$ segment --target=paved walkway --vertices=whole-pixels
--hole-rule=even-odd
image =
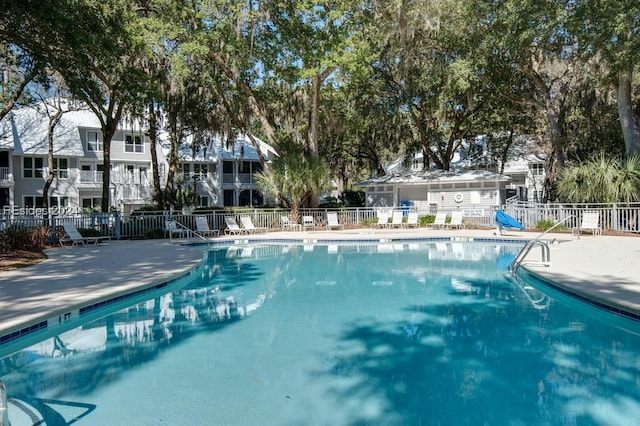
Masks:
[[[47,251],[48,259],[40,264],[18,270],[0,273],[0,337],[28,325],[59,315],[97,300],[105,299],[137,289],[152,286],[183,274],[201,262],[204,250],[202,246],[183,246],[167,240],[147,240],[143,241],[114,241],[96,246],[55,248]],[[586,236],[579,238],[566,234],[547,234],[543,239],[556,242],[551,245],[551,267],[528,267],[532,271],[562,287],[600,301],[640,314],[640,237]],[[338,231],[276,232],[246,236],[222,236],[215,241],[257,239],[307,240],[370,240],[431,237],[451,237],[496,238],[491,230],[433,230],[423,229],[385,230],[359,229]],[[538,234],[510,231],[503,234],[502,238],[514,240],[534,239]],[[540,250],[533,250],[533,257]]]

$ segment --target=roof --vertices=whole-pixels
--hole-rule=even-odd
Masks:
[[[179,160],[185,162],[210,162],[214,162],[218,159],[226,160],[239,159],[245,159],[251,161],[259,161],[259,157],[258,152],[247,136],[239,133],[233,143],[227,143],[222,135],[216,135],[211,138],[206,148],[199,149],[194,153],[190,146],[190,143],[183,143],[179,149]],[[276,151],[268,144],[254,136],[256,141],[263,156],[268,160],[277,155]],[[164,147],[165,153],[168,153],[169,146],[167,142]],[[164,139],[168,142],[168,137]]]
[[[16,109],[6,116],[0,124],[0,147],[7,149],[13,149],[15,154],[36,155],[48,155],[48,133],[49,119],[41,103],[38,107],[27,107]],[[54,129],[54,156],[84,157],[84,151],[80,135],[80,127],[100,129],[100,124],[94,113],[87,109],[64,112],[59,122]]]
[[[484,170],[461,170],[455,171],[436,170],[430,171],[400,172],[376,178],[372,178],[357,184],[355,186],[364,187],[389,184],[394,185],[400,184],[405,185],[420,185],[436,183],[490,181],[507,181],[511,178],[500,174]]]

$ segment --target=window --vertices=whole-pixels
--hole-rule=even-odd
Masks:
[[[43,158],[23,157],[23,172],[24,178],[43,178]]]
[[[143,153],[143,140],[141,135],[125,135],[125,152],[132,153]]]
[[[190,164],[188,164],[182,163],[178,165],[179,173],[182,177],[183,181],[188,181],[190,178]]]
[[[102,136],[101,132],[95,131],[87,131],[87,148],[86,146],[87,151],[92,151],[103,152],[103,143]]]
[[[100,209],[101,205],[101,198],[83,198],[81,201],[82,208],[85,209]]]
[[[226,174],[231,174],[234,172],[233,169],[233,162],[229,161],[224,161],[223,164],[223,173]]]
[[[201,180],[206,180],[207,178],[208,172],[208,168],[207,164],[195,164],[193,165],[194,169],[194,179]]]
[[[67,179],[68,177],[68,159],[62,158],[54,158],[53,162],[54,166],[54,173],[55,177],[63,179]]]
[[[209,197],[205,195],[199,195],[198,198],[198,206],[203,207],[209,207]]]
[[[536,164],[531,164],[531,171],[534,176],[540,176],[544,175],[544,164],[538,163]]]
[[[23,201],[24,199],[24,207],[27,208],[43,208],[43,197],[39,196],[24,196]]]
[[[49,202],[49,207],[51,208],[56,207],[60,208],[69,207],[69,201],[68,197],[50,197]]]

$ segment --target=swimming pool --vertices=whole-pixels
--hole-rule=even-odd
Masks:
[[[637,324],[591,308],[560,294],[545,291],[535,281],[523,286],[504,278],[504,265],[519,249],[520,245],[441,241],[373,244],[269,244],[212,248],[194,279],[168,293],[156,295],[6,357],[0,363],[0,377],[17,403],[9,403],[12,425],[17,426],[29,407],[48,416],[48,425],[79,418],[76,424],[99,425],[298,425],[517,424],[628,424],[640,417],[640,347]]]

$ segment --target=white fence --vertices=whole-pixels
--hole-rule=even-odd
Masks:
[[[54,229],[52,240],[56,238],[57,230],[62,221],[73,221],[77,227],[95,229],[114,238],[140,238],[163,235],[168,236],[165,231],[165,223],[170,220],[176,220],[182,227],[195,230],[195,215],[205,215],[211,229],[225,230],[224,217],[233,216],[240,223],[240,216],[249,215],[256,227],[281,230],[281,216],[290,214],[289,210],[275,209],[235,209],[233,210],[198,211],[191,214],[158,211],[150,212],[137,212],[125,215],[118,213],[92,213],[45,217],[32,215],[8,215],[0,216],[0,231],[10,226],[19,227],[37,227],[48,226]],[[511,204],[502,208],[505,212],[515,218],[528,228],[543,228],[564,220],[564,224],[559,229],[579,226],[584,211],[600,211],[600,225],[604,231],[612,231],[630,233],[640,233],[640,204],[628,205],[608,204],[574,205],[552,204],[526,205]],[[343,209],[301,209],[298,216],[312,216],[317,226],[321,228],[326,224],[327,211],[337,211],[339,222],[349,227],[367,226],[376,220],[378,208],[345,208]],[[495,227],[495,209],[463,209],[464,223],[484,227]],[[402,206],[394,209],[408,214],[412,207]]]

